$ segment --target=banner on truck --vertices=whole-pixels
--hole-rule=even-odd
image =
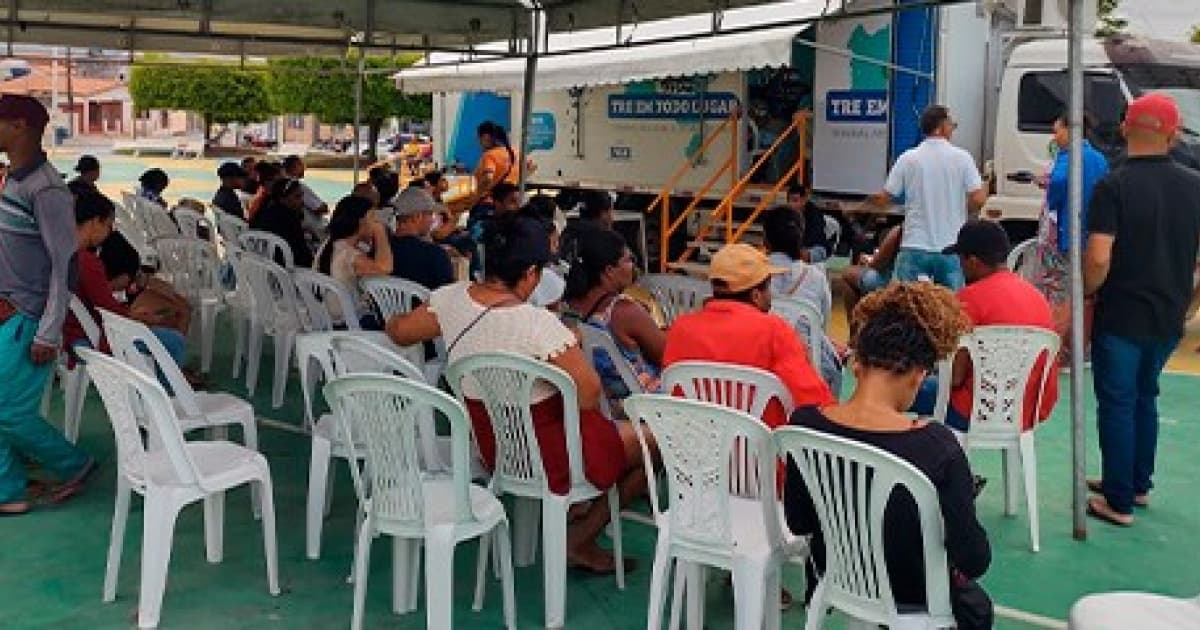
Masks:
[[[650,120],[697,119],[702,116],[707,119],[725,119],[739,106],[736,94],[725,92],[703,94],[635,93],[612,94],[608,95],[608,117],[612,119],[637,119]]]
[[[871,60],[890,63],[892,46],[892,18],[887,14],[853,19],[822,21],[817,30],[817,41],[822,44],[851,52],[853,56],[818,49],[815,56],[815,121],[813,133],[813,188],[824,191],[867,194],[881,190],[886,180],[889,145],[889,70]]]

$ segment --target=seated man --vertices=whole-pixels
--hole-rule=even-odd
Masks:
[[[848,267],[840,274],[847,290],[843,294],[847,321],[851,319],[857,303],[866,295],[882,288],[891,282],[894,264],[902,237],[902,226],[898,225],[888,229],[874,254],[870,256],[863,255],[859,264]]]
[[[833,246],[826,234],[825,214],[811,201],[811,193],[804,184],[796,183],[789,187],[787,198],[787,206],[802,217],[804,228],[804,238],[801,258],[807,262],[818,263],[824,261],[833,255]]]
[[[245,210],[241,198],[238,193],[245,188],[245,182],[247,174],[240,165],[234,162],[225,162],[218,168],[217,173],[221,183],[212,200],[213,207],[240,218],[245,218]]]
[[[433,200],[429,193],[419,187],[410,187],[401,192],[391,203],[390,208],[395,217],[395,231],[390,240],[393,263],[393,276],[412,281],[434,290],[455,281],[454,272],[449,255],[443,248],[429,240],[435,213],[446,211],[445,207]]]
[[[1050,307],[1045,297],[1029,282],[1007,269],[1006,260],[1010,247],[1006,233],[996,222],[973,220],[967,222],[959,232],[957,242],[944,251],[958,255],[968,285],[957,293],[963,308],[975,327],[1005,325],[1034,326],[1053,332],[1054,328]],[[965,432],[972,412],[973,390],[971,359],[964,349],[955,354],[950,401],[944,423],[958,431]],[[1058,399],[1058,367],[1056,362],[1041,392],[1036,378],[1030,378],[1025,395],[1025,407],[1022,429],[1027,430],[1048,418]],[[936,379],[930,378],[922,387],[913,410],[923,415],[933,414],[937,388]],[[1034,365],[1034,374],[1040,374],[1050,357],[1042,356]],[[1041,405],[1037,405],[1040,393]]]
[[[829,388],[809,362],[807,349],[787,322],[770,314],[772,277],[787,270],[771,265],[763,253],[745,243],[724,246],[712,259],[709,276],[712,282],[713,296],[700,311],[680,316],[668,331],[663,358],[664,369],[675,363],[692,360],[727,363],[758,368],[774,373],[790,392],[796,407],[832,404],[836,402]],[[773,429],[788,420],[775,402],[764,413],[763,421]]]

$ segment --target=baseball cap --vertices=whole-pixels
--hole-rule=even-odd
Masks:
[[[1130,103],[1126,112],[1125,119],[1126,124],[1135,127],[1169,136],[1173,134],[1179,128],[1181,119],[1180,111],[1174,98],[1167,94],[1158,92],[1152,92],[1139,97]]]
[[[232,162],[226,162],[221,164],[217,170],[217,174],[219,178],[234,177],[246,177],[246,171],[238,163]]]
[[[709,279],[723,281],[730,291],[736,293],[758,286],[770,275],[786,273],[786,269],[771,265],[763,252],[747,244],[735,243],[723,247],[712,257],[709,272]]]
[[[75,172],[82,173],[92,171],[96,171],[100,169],[100,164],[97,158],[91,155],[81,155],[74,168]]]
[[[974,256],[986,263],[996,265],[1005,261],[1011,248],[1007,234],[998,223],[991,221],[976,219],[965,223],[958,233],[956,242],[943,250],[943,254],[956,254],[962,256]]]
[[[0,97],[0,120],[24,120],[29,127],[40,129],[45,127],[49,120],[49,116],[44,106],[37,100],[29,96],[13,95],[6,94]]]
[[[397,217],[427,212],[449,212],[443,204],[436,202],[429,193],[421,188],[410,187],[402,191],[389,202],[389,206]]]

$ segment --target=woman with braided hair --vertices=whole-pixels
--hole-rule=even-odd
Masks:
[[[823,408],[807,407],[796,410],[791,419],[792,424],[868,444],[899,456],[923,472],[937,489],[945,528],[945,543],[951,571],[951,601],[959,628],[991,628],[991,601],[975,581],[987,570],[991,557],[987,534],[975,516],[973,478],[965,454],[951,431],[943,425],[915,419],[906,414],[926,376],[940,360],[955,351],[960,336],[970,330],[970,323],[952,292],[933,283],[897,283],[863,298],[852,313],[851,342],[856,387],[848,402]],[[924,566],[920,525],[915,503],[907,491],[897,490],[888,502],[884,517],[885,557],[897,606],[922,608],[925,604]],[[809,589],[824,571],[825,547],[811,498],[796,467],[789,465],[785,502],[788,525],[795,534],[814,534]]]

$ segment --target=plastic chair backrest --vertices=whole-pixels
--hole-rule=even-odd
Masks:
[[[1034,414],[1040,409],[1042,393],[1059,349],[1060,339],[1056,333],[1042,328],[1026,326],[978,326],[959,342],[966,349],[971,359],[973,388],[973,400],[968,439],[980,437],[1014,437],[1020,434],[1025,413],[1025,392],[1032,377],[1039,385]],[[1045,357],[1042,373],[1035,374],[1034,369],[1039,357]]]
[[[829,242],[831,247],[827,254],[828,257],[832,257],[837,249],[842,237],[842,227],[840,222],[835,218],[826,214],[824,217],[824,233],[826,238]]]
[[[277,330],[287,327],[298,327],[301,323],[297,301],[298,291],[290,273],[272,260],[253,254],[248,251],[243,251],[235,259],[235,267],[240,287],[246,284],[247,294],[251,301],[251,308],[260,316],[260,322],[269,330]]]
[[[203,214],[192,209],[180,206],[172,211],[182,237],[199,239],[209,242],[209,239],[204,239],[200,236],[201,232],[208,234],[210,239],[213,237],[213,232],[212,225],[208,218]]]
[[[884,526],[885,509],[893,492],[902,487],[911,495],[916,504],[922,535],[928,614],[939,624],[926,627],[946,627],[954,624],[949,601],[949,578],[944,529],[937,491],[927,477],[911,464],[890,453],[866,444],[800,427],[789,426],[776,429],[773,436],[777,457],[790,457],[799,470],[814,505],[826,546],[826,569],[819,590],[824,589],[825,605],[835,607],[865,622],[895,627],[899,617],[887,570]],[[895,576],[899,581],[910,576]]]
[[[542,496],[549,492],[540,449],[535,433],[531,411],[533,385],[538,381],[547,382],[559,391],[562,400],[570,483],[572,488],[585,486],[577,395],[575,383],[566,372],[548,363],[513,353],[481,353],[454,362],[447,367],[446,378],[457,396],[465,405],[464,380],[471,379],[485,406],[491,422],[496,443],[495,470],[492,477],[493,487],[498,491],[533,496]]]
[[[1033,267],[1033,263],[1036,256],[1036,247],[1038,242],[1036,238],[1032,238],[1024,241],[1013,247],[1008,256],[1007,261],[1007,266],[1012,272],[1029,280]]]
[[[201,411],[194,391],[185,378],[180,369],[161,342],[145,324],[101,309],[104,330],[114,357],[138,369],[152,378],[159,374],[167,381],[175,400],[187,416],[200,416]]]
[[[641,424],[646,423],[658,444],[670,499],[668,514],[672,542],[719,556],[731,555],[738,541],[733,536],[731,498],[737,495],[735,478],[743,473],[732,464],[746,444],[755,452],[771,452],[770,431],[758,418],[721,405],[654,394],[638,394],[625,401],[625,408],[637,431],[645,456],[650,457]],[[749,494],[759,498],[768,540],[777,545],[782,539],[774,482],[776,466],[772,458],[757,458],[759,468],[752,476],[761,482]],[[648,485],[656,522],[661,523],[664,517],[657,493],[657,483],[652,479]],[[652,465],[646,471],[652,475]]]
[[[597,353],[602,353],[608,356],[625,386],[631,394],[644,393],[644,388],[629,362],[621,353],[612,337],[607,331],[588,323],[583,323],[578,327],[581,337],[583,350],[594,366]],[[607,396],[602,395],[600,401],[602,409],[606,417],[613,418],[613,411]]]
[[[99,393],[109,416],[117,448],[117,462],[120,474],[136,486],[142,486],[147,482],[145,468],[147,451],[140,429],[138,417],[149,417],[145,427],[151,432],[151,443],[162,445],[175,476],[184,484],[199,486],[200,478],[187,452],[182,434],[169,397],[157,380],[134,367],[92,349],[79,348],[78,353]]]
[[[808,349],[810,363],[815,369],[820,370],[822,348],[824,341],[825,324],[819,310],[809,302],[799,298],[791,297],[773,296],[771,306],[771,312],[787,321],[792,328],[802,337]]]
[[[163,273],[168,275],[171,283],[176,290],[194,304],[204,297],[215,297],[223,294],[220,275],[220,261],[215,247],[206,241],[186,236],[178,237],[155,240],[154,247],[159,255],[160,268]]]
[[[698,310],[703,306],[704,301],[712,295],[711,285],[707,282],[692,277],[675,274],[649,274],[639,279],[639,284],[652,294],[658,303],[668,326],[672,324],[678,316]]]
[[[349,330],[360,330],[355,302],[344,286],[334,278],[310,269],[297,268],[292,270],[292,275],[298,291],[303,309],[305,331],[312,332],[334,330],[335,325],[342,325]]]
[[[98,348],[102,334],[100,326],[94,319],[92,314],[78,297],[79,296],[72,295],[69,302],[69,309],[79,323],[84,332],[85,336],[93,348]]]
[[[451,464],[456,522],[462,523],[474,520],[469,497],[470,472],[468,436],[470,429],[465,410],[456,400],[416,379],[409,379],[383,374],[353,374],[336,379],[325,386],[324,392],[337,418],[346,443],[364,444],[367,452],[366,470],[370,483],[364,484],[357,466],[351,466],[356,488],[368,511],[395,531],[418,534],[425,531],[424,470],[420,461],[418,438],[420,419],[438,413],[447,419],[451,428]]]
[[[217,228],[219,234],[226,248],[233,247],[241,248],[239,236],[250,229],[246,221],[227,212],[217,209],[216,214]]]
[[[238,243],[241,249],[275,262],[282,261],[282,266],[289,270],[294,268],[294,258],[290,247],[284,239],[272,233],[260,230],[249,229],[237,235]]]
[[[181,236],[181,230],[167,210],[147,200],[136,198],[144,224],[147,229],[152,240],[160,238],[177,238]]]
[[[424,286],[414,282],[399,278],[391,277],[374,277],[362,279],[361,284],[376,312],[380,316],[382,321],[386,321],[391,317],[398,314],[409,313],[421,304],[427,303],[431,292]]]

